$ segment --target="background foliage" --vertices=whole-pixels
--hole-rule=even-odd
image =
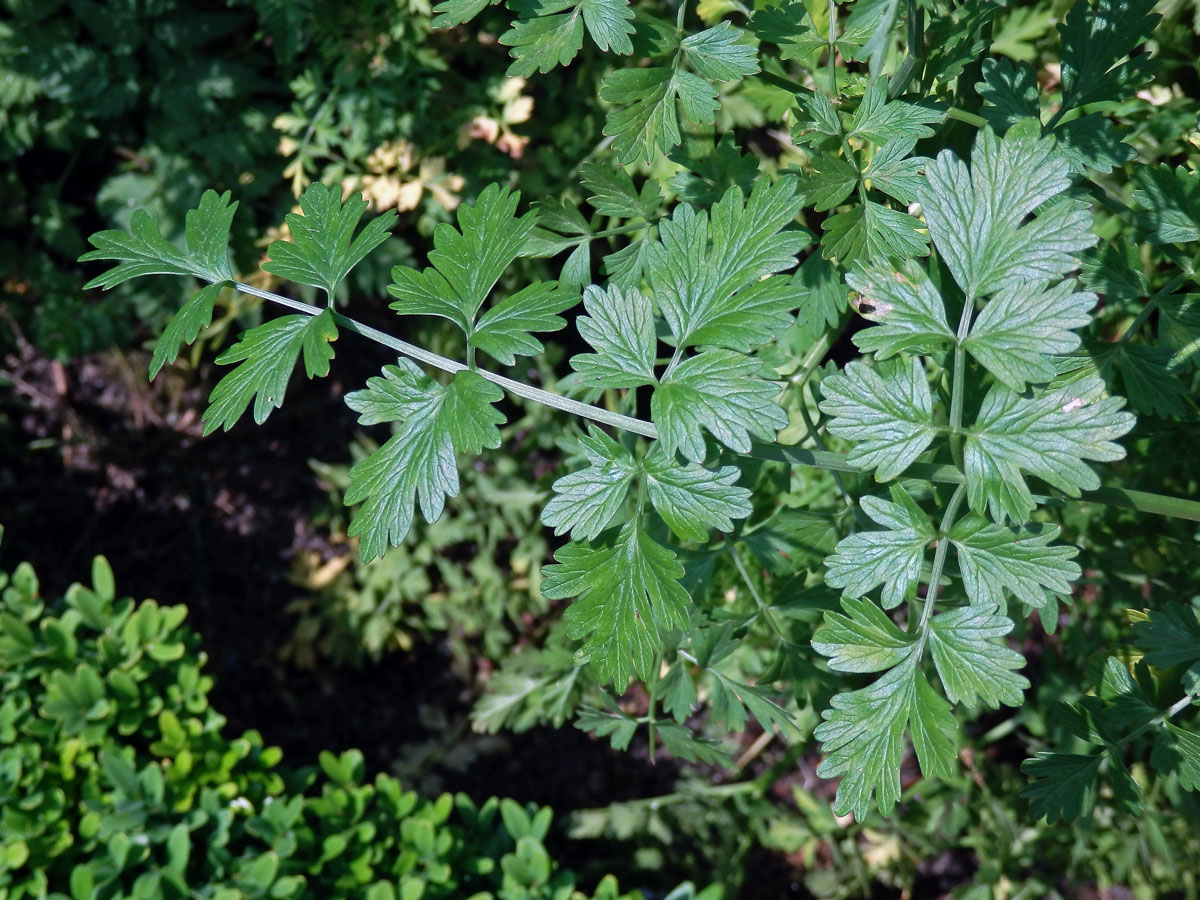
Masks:
[[[285,659],[303,667],[364,664],[438,644],[474,701],[471,723],[482,734],[573,723],[632,756],[681,763],[677,781],[660,794],[579,808],[565,820],[641,883],[669,885],[681,872],[712,872],[732,896],[773,866],[814,896],[871,896],[888,890],[959,896],[1195,896],[1195,522],[1069,501],[1035,483],[1036,500],[980,479],[959,500],[953,486],[911,476],[887,490],[868,474],[742,457],[751,436],[818,454],[833,449],[888,480],[919,461],[961,466],[987,447],[935,431],[963,415],[999,420],[1027,385],[1066,414],[1073,457],[1108,461],[1103,483],[1193,499],[1198,488],[1186,447],[1195,430],[1196,11],[1182,2],[440,5],[394,3],[119,4],[110,17],[86,3],[9,4],[1,61],[4,321],[14,356],[35,346],[61,361],[115,344],[133,349],[189,298],[184,280],[124,281],[102,299],[80,294],[82,235],[148,211],[173,247],[206,188],[236,199],[230,267],[249,287],[290,291],[395,332],[386,289],[408,341],[457,360],[491,284],[459,290],[455,259],[478,262],[506,238],[514,251],[496,263],[497,296],[507,302],[541,282],[522,328],[470,336],[474,352],[521,380],[647,417],[684,460],[709,462],[707,517],[673,512],[660,470],[632,436],[621,443],[518,398],[503,400],[499,437],[477,437],[440,519],[410,528],[351,524],[339,501],[388,434],[337,431],[348,452],[333,451],[311,465],[329,499],[316,498],[299,516],[327,539],[292,551],[291,615],[273,621]],[[295,205],[314,182],[363,193],[381,238],[387,209],[401,213],[377,252],[338,279],[315,269],[300,235],[339,213],[335,188],[323,212]],[[886,749],[837,736],[838,716],[879,717],[863,673],[910,676],[906,613],[915,620],[939,585],[952,602],[931,619],[932,660]],[[650,641],[634,619],[597,626],[581,584],[615,554],[656,570],[666,611]],[[265,318],[248,294],[213,290],[211,323],[197,315],[189,377],[210,380],[201,345],[222,348]],[[783,388],[742,407],[688,418],[693,395],[731,392],[696,360]],[[282,401],[291,362],[270,391],[227,386],[203,430],[230,426],[250,401],[260,422]],[[965,547],[983,555],[1008,539],[989,522],[1025,522],[1032,558],[971,570]],[[742,298],[759,290],[755,316],[687,308],[688,288]],[[553,330],[578,285],[588,287],[574,322],[580,334],[545,347],[522,330]],[[1066,493],[1095,487],[1089,467],[1024,468]],[[311,376],[355,338],[295,344]],[[627,485],[642,478],[658,517],[622,519]],[[922,554],[940,515],[955,555]],[[984,677],[942,661],[955,653],[989,658]],[[694,345],[671,396],[664,371]],[[970,324],[972,339],[955,355],[955,319]],[[1045,279],[1032,299],[1004,279]],[[210,877],[240,879],[243,852]],[[901,454],[883,423],[908,422]],[[595,597],[637,588],[598,578]],[[601,471],[621,484],[609,496],[588,473]],[[363,426],[384,420],[358,395]],[[872,412],[869,399],[892,390],[892,405]]]

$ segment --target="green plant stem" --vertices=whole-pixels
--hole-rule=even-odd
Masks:
[[[959,508],[966,494],[966,486],[959,484],[947,505],[940,524],[938,541],[931,570],[930,579],[917,627],[918,643],[916,651],[918,657],[923,650],[927,635],[927,625],[934,611],[940,590],[940,582],[950,541],[947,536],[956,521]]]
[[[513,394],[559,410],[652,439],[657,439],[657,430],[652,423],[584,403],[478,368],[476,373]],[[1158,494],[1120,488],[1102,488],[1081,493],[1081,498],[1067,498],[1200,522],[1200,502]],[[747,455],[758,459],[859,474],[869,474],[869,470],[850,462],[846,454],[759,442],[754,442]],[[334,313],[335,322],[346,330],[374,341],[412,359],[449,373],[455,373],[468,369],[465,364],[441,356],[377,330],[339,313]],[[905,471],[908,476],[941,483],[960,484],[964,482],[963,474],[954,466],[914,463]],[[319,315],[324,309],[240,282],[234,282],[234,287],[240,292],[255,296],[307,315]],[[819,361],[823,353],[812,356]]]
[[[1149,318],[1158,305],[1160,300],[1170,295],[1177,288],[1188,279],[1188,273],[1180,273],[1149,299],[1133,322],[1126,330],[1120,339],[1120,343],[1125,343],[1129,341]]]
[[[1048,134],[1056,127],[1066,113],[1072,109],[1072,106],[1067,103],[1067,97],[1063,96],[1061,105],[1058,110],[1054,113],[1052,117],[1043,127],[1043,134]]]
[[[951,375],[951,405],[950,410],[949,435],[951,454],[955,464],[961,468],[963,464],[962,449],[962,430],[965,378],[966,355],[963,345],[969,333],[974,307],[974,297],[965,297],[964,303],[958,326],[953,359],[953,369]]]
[[[661,649],[656,655],[650,679],[646,686],[648,697],[647,715],[648,719],[648,736],[649,758],[651,765],[655,764],[656,724],[657,691],[664,659]]]
[[[947,111],[947,118],[957,120],[973,126],[979,128],[985,127],[989,124],[987,120],[981,116],[955,107],[950,107]]]
[[[1115,487],[1102,487],[1094,490],[1083,491],[1078,498],[1055,496],[1046,499],[1052,504],[1061,505],[1065,502],[1087,502],[1130,509],[1142,512],[1200,522],[1200,502],[1166,495]],[[755,442],[747,455],[759,459],[865,475],[870,475],[869,470],[848,461],[847,455],[842,453],[814,451],[794,446]],[[963,484],[965,479],[961,471],[953,465],[921,463],[914,463],[905,470],[905,476],[944,484]]]
[[[1186,695],[1170,707],[1123,738],[1114,743],[1119,746],[1130,743],[1145,733],[1164,724],[1180,712],[1192,705],[1194,701],[1191,696]]]
[[[627,808],[655,810],[659,808],[681,802],[693,801],[704,797],[726,797],[749,793],[764,794],[775,781],[791,770],[795,763],[803,754],[806,748],[804,742],[790,745],[783,756],[766,771],[754,779],[725,784],[699,784],[690,789],[657,796],[623,801],[618,804]],[[580,810],[579,813],[598,812],[603,810]]]
[[[820,434],[808,411],[804,384],[800,384],[798,394],[798,406],[808,434],[819,451],[828,452],[825,444]],[[854,502],[841,477],[841,473],[832,469],[831,473],[837,488],[851,513],[858,517],[860,508]]]
[[[803,357],[797,373],[792,375],[789,379],[793,385],[803,386],[836,342],[845,326],[847,319],[843,316],[835,329],[829,329],[823,332],[810,347]]]
[[[483,369],[475,369],[476,373],[513,394],[574,415],[651,438],[657,438],[657,430],[652,423],[616,413],[531,386]],[[467,365],[436,354],[365,325],[340,313],[335,313],[334,318],[338,325],[346,330],[367,338],[426,365],[451,373],[467,370]],[[324,310],[318,307],[237,282],[236,289],[308,315],[317,315]]]
[[[790,79],[762,70],[757,73],[754,77],[770,85],[794,94],[806,94],[810,91],[803,85]]]
[[[760,616],[766,621],[771,630],[784,645],[791,647],[796,646],[783,632],[771,614],[769,608],[752,582],[748,571],[731,541],[726,541],[725,545],[733,561],[741,579],[746,586],[759,611]]]
[[[925,55],[924,38],[924,11],[918,9],[914,0],[909,0],[907,7],[908,31],[908,42],[906,56],[889,83],[888,96],[893,99],[901,95],[918,73],[918,67],[923,64]]]
[[[837,13],[836,0],[828,0],[827,9],[828,14],[827,43],[827,62],[830,72],[830,87],[833,98],[838,96],[836,55],[836,39]]]

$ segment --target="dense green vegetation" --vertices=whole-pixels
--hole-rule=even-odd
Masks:
[[[572,724],[638,765],[674,765],[669,792],[570,808],[571,853],[590,855],[583,893],[616,898],[615,881],[689,898],[684,879],[715,886],[699,896],[951,897],[1196,896],[1200,853],[1200,614],[1196,438],[1200,237],[1198,20],[1186,3],[1127,0],[769,2],[572,2],[236,0],[219,4],[118,2],[105,17],[85,2],[8,3],[0,34],[0,156],[6,193],[1,328],[13,360],[72,360],[101,349],[146,366],[162,393],[200,382],[209,402],[187,434],[231,449],[299,402],[311,419],[288,435],[304,459],[306,430],[349,434],[347,452],[310,463],[322,493],[294,526],[323,540],[290,554],[297,598],[275,624],[285,667],[366,667],[434,645],[471,698],[474,732],[507,735]],[[288,770],[255,734],[224,739],[181,608],[117,601],[106,564],[49,610],[25,567],[6,588],[0,666],[5,686],[1,897],[230,896],[570,896],[577,878],[551,861],[549,812],[477,795],[422,799],[385,774],[368,783],[361,755],[321,753],[319,769]],[[34,395],[18,372],[0,434],[19,453]],[[463,736],[451,727],[424,757],[393,763],[419,776]]]

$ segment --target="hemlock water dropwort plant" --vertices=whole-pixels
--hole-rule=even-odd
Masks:
[[[816,738],[822,777],[840,778],[834,810],[860,819],[901,802],[901,763],[911,745],[923,779],[949,778],[958,766],[962,718],[981,708],[1021,707],[1028,687],[1023,652],[1005,641],[1019,617],[1036,616],[1051,630],[1082,571],[1055,518],[1064,505],[1096,502],[1200,521],[1200,503],[1101,484],[1136,422],[1117,384],[1143,413],[1172,416],[1193,410],[1184,381],[1200,329],[1183,286],[1195,281],[1196,173],[1143,163],[1110,112],[1148,83],[1155,64],[1140,48],[1157,23],[1147,0],[1076,0],[1061,26],[1061,82],[1051,97],[1026,62],[987,53],[1002,7],[981,3],[810,4],[730,5],[698,30],[685,3],[672,24],[622,0],[587,0],[544,8],[522,5],[500,43],[511,49],[511,74],[533,77],[571,63],[587,42],[613,58],[599,89],[608,137],[578,169],[578,189],[523,209],[518,193],[492,183],[435,230],[426,268],[394,267],[389,292],[397,316],[439,316],[461,330],[461,355],[450,359],[361,323],[334,305],[336,289],[397,223],[393,212],[362,221],[368,204],[334,185],[310,184],[262,268],[280,279],[323,290],[327,303],[315,306],[238,280],[226,249],[237,202],[210,190],[187,216],[186,246],[167,243],[150,214],[135,212],[129,232],[101,231],[83,260],[117,264],[88,285],[108,288],[144,274],[176,274],[204,284],[163,331],[150,366],[152,378],[208,325],[219,291],[251,293],[288,311],[246,332],[216,362],[231,367],[210,394],[204,433],[231,429],[249,409],[259,424],[281,405],[299,359],[309,379],[328,375],[339,336],[376,342],[395,356],[345,400],[364,426],[390,425],[391,438],[351,469],[345,501],[357,507],[349,531],[367,561],[403,541],[418,513],[432,523],[459,491],[458,462],[500,447],[505,393],[568,413],[566,472],[554,481],[541,521],[567,540],[544,571],[543,595],[570,601],[563,618],[575,670],[525,681],[512,709],[544,690],[539,715],[558,721],[572,712],[579,667],[602,691],[580,709],[578,724],[625,748],[640,729],[675,757],[723,764],[729,751],[694,728],[697,710],[732,732],[753,720],[802,751]],[[1151,767],[1190,791],[1200,784],[1200,656],[1193,613],[1181,606],[1144,613],[1133,631],[1141,663],[1108,663],[1098,695],[1073,708],[1090,753],[1043,753],[1026,764],[1034,816],[1075,818],[1091,811],[1102,779],[1129,809],[1141,802],[1122,750],[1144,735],[1155,741]],[[556,393],[492,371],[544,353],[543,337],[571,325],[584,345]],[[758,501],[764,479],[789,479],[793,466],[833,473],[812,510]],[[1140,264],[1097,223],[1128,220],[1176,271],[1155,294]],[[1091,333],[1100,294],[1139,310],[1117,341],[1098,344]],[[520,256],[562,257],[557,279],[499,287]],[[490,4],[447,0],[436,7],[440,27],[461,27]],[[768,634],[770,658],[756,669],[730,663],[749,634]],[[772,128],[773,151],[737,144],[747,117]],[[1132,340],[1156,309],[1170,335],[1165,348]],[[640,716],[615,703],[634,679],[644,684],[649,706]],[[821,625],[798,638],[805,608],[821,612]],[[1113,184],[1122,167],[1132,167],[1133,193]],[[487,727],[504,723],[507,713],[493,706]],[[820,696],[820,718],[804,709]]]

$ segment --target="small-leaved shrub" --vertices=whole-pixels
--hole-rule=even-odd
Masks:
[[[196,635],[184,625],[186,609],[117,596],[109,563],[97,556],[90,587],[75,583],[61,599],[46,601],[27,563],[0,578],[0,900],[131,900],[292,898],[382,900],[583,900],[640,900],[640,893],[622,893],[609,875],[588,895],[575,889],[575,877],[555,863],[544,845],[551,823],[551,810],[494,798],[478,805],[463,794],[424,799],[383,774],[367,782],[360,752],[321,753],[318,768],[292,768],[252,730],[235,739],[224,736],[224,719],[207,704],[210,682]],[[716,900],[721,894],[684,885],[670,895],[676,900]]]

